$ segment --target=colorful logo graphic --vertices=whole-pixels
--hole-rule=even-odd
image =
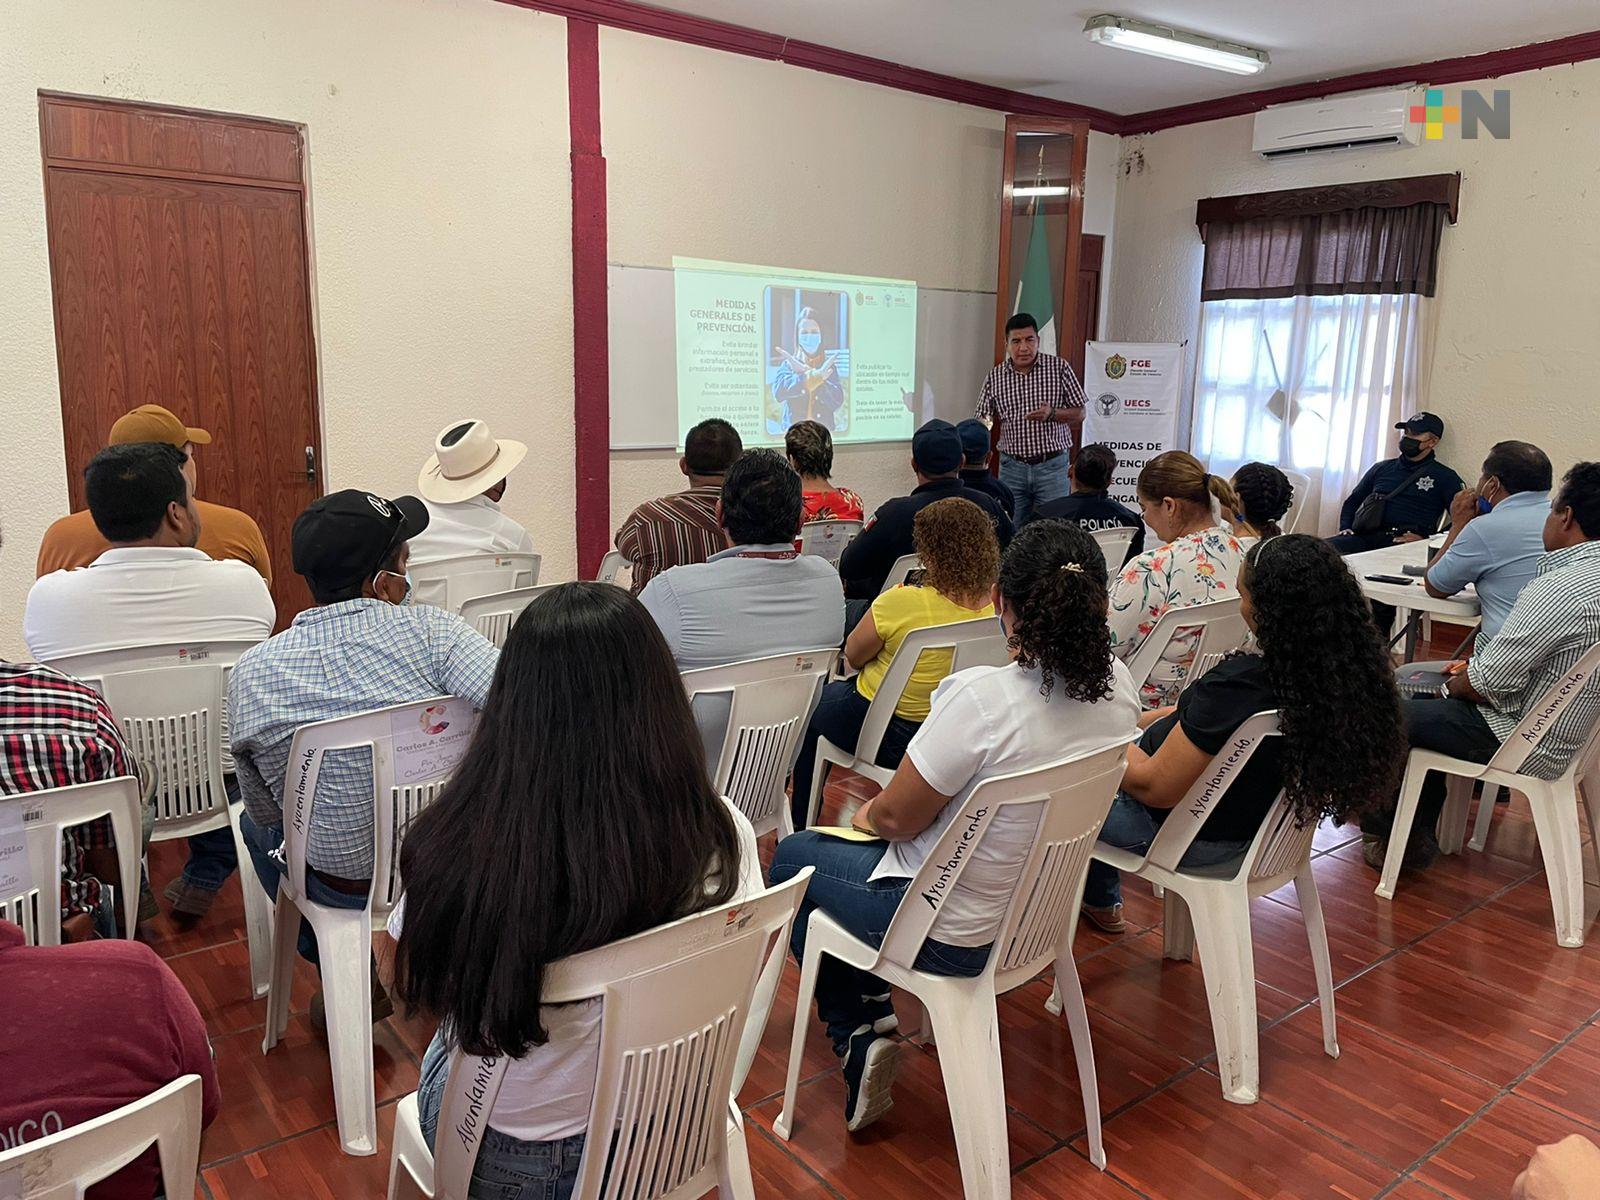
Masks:
[[[423,732],[430,736],[435,736],[445,731],[451,723],[446,719],[447,705],[432,705],[423,710],[419,722]]]
[[[1106,376],[1114,380],[1122,378],[1125,374],[1127,369],[1127,360],[1119,354],[1114,354],[1106,360],[1104,368]]]
[[[1476,140],[1480,128],[1487,129],[1492,138],[1505,139],[1510,137],[1510,92],[1504,89],[1496,89],[1489,95],[1474,89],[1461,89],[1458,104],[1446,104],[1444,89],[1429,88],[1424,91],[1424,104],[1410,106],[1409,121],[1423,127],[1424,140],[1443,140],[1446,125],[1458,126],[1462,140]]]

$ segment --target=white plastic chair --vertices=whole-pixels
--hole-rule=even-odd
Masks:
[[[409,566],[409,573],[413,582],[415,603],[431,605],[458,613],[467,599],[537,585],[541,559],[538,553],[506,552],[454,556]]]
[[[1184,638],[1194,642],[1180,687],[1180,692],[1228,654],[1242,648],[1248,635],[1248,629],[1240,613],[1240,599],[1236,596],[1185,607],[1169,609],[1157,622],[1151,632],[1126,662],[1136,686],[1142,687],[1149,682],[1154,668],[1163,661],[1171,644]]]
[[[519,588],[475,597],[462,603],[459,616],[496,646],[503,647],[512,626],[525,608],[540,595],[562,585],[558,583]]]
[[[755,1200],[742,1119],[735,1103],[744,1047],[759,1038],[764,1019],[754,994],[765,965],[781,956],[811,872],[810,868],[776,888],[568,958],[546,968],[543,1002],[553,1004],[598,997],[604,1001],[600,1049],[586,1147],[572,1200],[696,1200],[714,1186],[725,1200]],[[421,1196],[465,1200],[480,1141],[510,1060],[478,1058],[455,1050],[438,1118],[437,1154],[430,1153],[421,1133],[416,1093],[402,1100],[397,1109],[388,1198],[398,1200]],[[472,1129],[470,1140],[449,1132]]]
[[[229,804],[222,776],[232,763],[224,758],[225,671],[221,665],[203,662],[190,666],[107,672],[100,678],[99,689],[121,725],[131,751],[155,776],[155,817],[151,842],[168,840],[224,828],[230,829],[237,855],[248,945],[252,994],[258,998],[266,994],[271,960],[271,902],[252,875],[248,850],[239,827],[242,804]]]
[[[1579,785],[1600,761],[1600,721],[1593,725],[1564,771],[1554,780],[1538,779],[1521,771],[1522,764],[1548,736],[1567,707],[1596,682],[1592,677],[1600,666],[1600,645],[1594,646],[1535,704],[1486,765],[1423,749],[1411,749],[1376,895],[1392,900],[1427,771],[1438,771],[1449,776],[1447,798],[1437,829],[1441,851],[1459,853],[1465,835],[1472,780],[1484,783],[1484,802],[1492,806],[1496,784],[1527,796],[1550,890],[1558,945],[1577,948],[1584,943],[1584,868],[1577,809],[1581,797],[1587,813],[1598,866],[1600,861],[1600,787]]]
[[[617,584],[621,572],[632,565],[619,550],[613,549],[605,553],[599,565],[596,576],[596,581]]]
[[[1239,1104],[1255,1103],[1259,1095],[1259,1052],[1250,902],[1293,882],[1307,933],[1319,997],[1325,1053],[1339,1057],[1330,951],[1310,860],[1315,822],[1300,826],[1286,797],[1280,794],[1246,852],[1236,861],[1205,868],[1181,868],[1181,860],[1228,788],[1266,738],[1279,735],[1276,711],[1256,714],[1239,727],[1167,817],[1145,856],[1102,843],[1095,847],[1094,858],[1164,888],[1164,957],[1190,960],[1197,940],[1217,1050],[1217,1062],[1224,1098]]]
[[[951,653],[951,663],[946,675],[975,666],[1001,666],[1011,660],[1007,641],[993,616],[915,630],[906,636],[869,704],[854,751],[839,748],[825,736],[819,736],[808,801],[807,827],[815,823],[830,765],[839,765],[885,786],[895,770],[875,763],[888,725],[921,655],[942,650]]]
[[[107,1178],[144,1153],[153,1142],[157,1147],[164,1195],[173,1198],[194,1196],[202,1129],[203,1084],[200,1075],[189,1074],[136,1101],[82,1123],[0,1153],[0,1190],[9,1182],[21,1190],[0,1192],[9,1200],[80,1200],[90,1186]]]
[[[785,785],[798,757],[805,730],[838,655],[837,649],[826,648],[683,672],[682,678],[691,702],[697,695],[728,695],[731,705],[722,749],[713,769],[713,787],[737,806],[750,821],[758,838],[776,829],[782,837],[793,831]]]
[[[1109,574],[1114,579],[1127,557],[1128,551],[1138,531],[1137,527],[1120,526],[1089,531],[1091,536],[1098,544],[1102,552]]]
[[[1126,746],[1117,745],[1034,769],[990,778],[975,787],[909,885],[879,949],[859,940],[819,907],[809,915],[783,1107],[773,1129],[785,1141],[791,1136],[806,1026],[810,1020],[821,957],[825,954],[875,975],[911,993],[922,1003],[936,1043],[954,1130],[965,1200],[1010,1197],[1010,1165],[996,997],[1027,983],[1052,966],[1067,999],[1066,1009],[1083,1096],[1091,1162],[1105,1169],[1096,1075],[1088,1020],[1071,946],[1091,852],[1124,770]],[[983,973],[970,979],[932,975],[913,966],[938,916],[938,906],[924,897],[953,895],[1000,812],[1011,807],[1040,805],[1039,822]]]
[[[923,564],[919,555],[913,553],[900,556],[891,566],[880,589],[880,595],[904,583],[913,572],[923,569]]]
[[[0,828],[13,825],[7,818],[18,812],[26,846],[22,886],[6,887],[0,894],[0,918],[22,927],[27,944],[54,947],[61,944],[61,883],[64,830],[109,816],[112,822],[120,873],[117,889],[126,936],[132,937],[136,922],[139,891],[142,794],[138,779],[128,776],[71,786],[0,796]]]
[[[800,554],[822,557],[828,561],[837,564],[842,554],[852,540],[861,532],[864,523],[859,520],[820,520],[803,523],[800,533]]]
[[[409,783],[396,784],[393,754],[394,725],[414,721],[430,706],[458,700],[437,697],[301,726],[293,736],[284,788],[285,873],[278,887],[263,1053],[270,1052],[286,1031],[301,916],[311,923],[318,944],[336,1112],[341,1144],[348,1155],[371,1155],[377,1147],[369,964],[372,933],[385,929],[388,915],[403,892],[399,874],[400,847],[407,824],[438,796],[457,760],[442,754],[435,773]],[[360,909],[332,908],[310,900],[306,894],[306,850],[315,813],[314,796],[323,758],[330,751],[371,751],[374,817],[374,874],[366,905]]]
[[[1309,475],[1295,470],[1279,468],[1293,487],[1291,506],[1280,523],[1282,531],[1287,534],[1296,533],[1310,492],[1311,482]]]

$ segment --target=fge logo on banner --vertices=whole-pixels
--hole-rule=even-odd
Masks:
[[[1429,88],[1424,91],[1424,103],[1410,107],[1410,122],[1423,126],[1424,140],[1443,140],[1445,125],[1459,125],[1460,138],[1472,140],[1478,139],[1480,128],[1488,131],[1490,137],[1503,140],[1510,137],[1510,91],[1498,88],[1488,95],[1476,89],[1460,89],[1458,104],[1446,104],[1444,90]]]

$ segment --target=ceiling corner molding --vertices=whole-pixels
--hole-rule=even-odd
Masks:
[[[1255,112],[1269,105],[1316,98],[1341,93],[1410,83],[1445,84],[1488,78],[1600,58],[1600,30],[1502,50],[1383,69],[1248,92],[1212,100],[1121,116],[1119,132],[1128,136]]]
[[[809,42],[792,39],[715,20],[678,13],[627,0],[499,0],[514,6],[792,65],[886,87],[1008,113],[1087,120],[1093,130],[1114,134],[1122,132],[1125,118],[1108,111],[996,87]]]

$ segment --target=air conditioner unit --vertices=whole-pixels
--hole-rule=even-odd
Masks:
[[[1252,148],[1264,158],[1272,159],[1293,155],[1371,147],[1417,145],[1418,126],[1411,121],[1411,107],[1421,102],[1420,88],[1400,88],[1347,94],[1309,101],[1270,106],[1255,115]]]

